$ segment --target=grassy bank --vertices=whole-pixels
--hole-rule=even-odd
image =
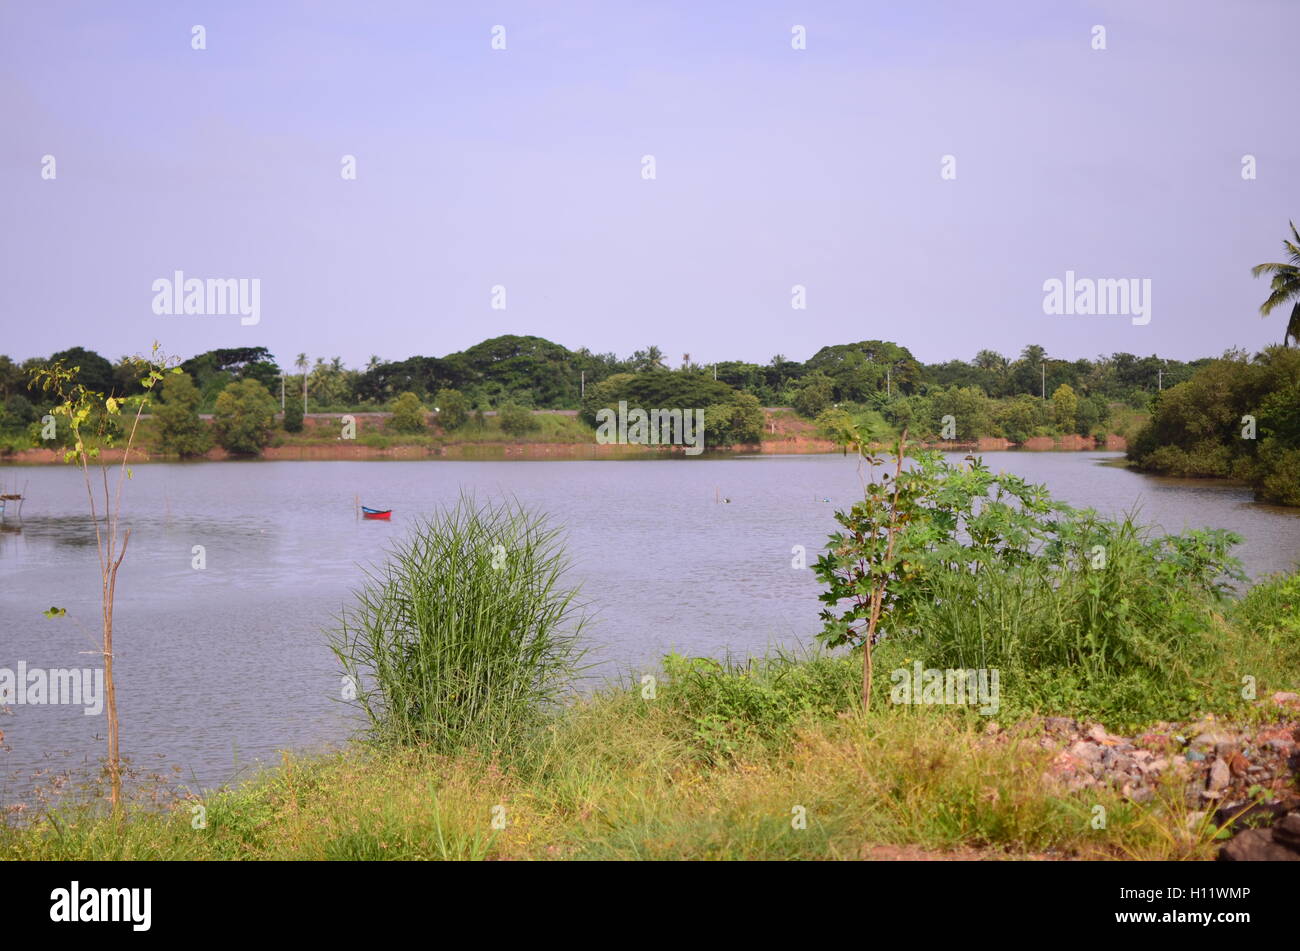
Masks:
[[[505,767],[477,756],[437,757],[417,749],[376,750],[359,747],[324,759],[292,760],[242,790],[212,797],[206,804],[206,829],[194,829],[191,809],[133,815],[120,827],[104,818],[45,818],[26,830],[0,832],[0,857],[8,859],[92,859],[859,858],[874,846],[905,845],[938,850],[973,848],[1012,856],[1054,850],[1064,855],[1124,857],[1207,857],[1212,849],[1212,830],[1187,830],[1187,812],[1174,796],[1161,808],[1131,806],[1117,796],[1061,796],[1044,777],[1053,757],[1028,739],[993,744],[975,727],[896,711],[874,718],[817,719],[790,730],[787,743],[740,753],[723,765],[709,764],[682,735],[691,726],[664,706],[645,706],[629,695],[605,697],[571,710],[526,767]],[[1099,833],[1088,826],[1092,808],[1100,802],[1113,814],[1108,830]],[[806,810],[807,828],[791,827],[798,806]],[[493,829],[493,809],[504,809],[505,829]]]
[[[861,665],[857,653],[771,661],[738,667],[670,657],[652,695],[643,683],[611,688],[553,711],[532,733],[505,746],[438,754],[430,744],[355,744],[327,756],[291,757],[242,787],[210,796],[132,810],[120,824],[93,809],[67,808],[0,827],[0,859],[647,859],[852,859],[950,853],[963,857],[1147,858],[1209,859],[1222,842],[1215,821],[1188,799],[1182,774],[1174,774],[1140,805],[1113,789],[1067,790],[1052,775],[1063,745],[1044,734],[1039,714],[1080,714],[1072,698],[1098,693],[1079,678],[1054,701],[1014,683],[1006,684],[998,728],[970,708],[891,704],[889,670],[910,663],[909,644],[877,647],[877,703],[866,717],[856,705]],[[1221,621],[1221,653],[1206,660],[1205,679],[1228,685],[1207,702],[1189,702],[1176,685],[1144,702],[1170,719],[1216,711],[1222,723],[1275,718],[1278,712],[1231,689],[1240,669],[1258,671],[1261,692],[1295,686],[1300,659],[1300,575],[1269,580],[1232,605]],[[199,804],[205,808],[206,828],[194,828]],[[1094,827],[1098,806],[1105,810],[1105,828]],[[1124,726],[1122,707],[1105,719]]]

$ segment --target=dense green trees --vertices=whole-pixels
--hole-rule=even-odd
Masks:
[[[218,444],[229,453],[236,455],[256,455],[270,443],[277,405],[265,387],[255,379],[250,378],[228,384],[217,398],[214,411],[213,432]]]
[[[817,417],[832,405],[834,397],[834,383],[822,370],[816,370],[803,377],[801,384],[794,392],[792,403],[793,407],[800,415],[810,418]]]
[[[620,402],[627,404],[625,409],[704,411],[706,447],[756,443],[761,440],[765,417],[758,399],[702,372],[673,372],[657,370],[638,373],[622,373],[611,376],[595,386],[590,385],[579,416],[590,425],[597,425],[596,413],[603,408],[618,412]]]
[[[611,376],[597,385],[587,387],[587,395],[582,405],[580,417],[590,425],[596,425],[596,411],[602,408],[617,409],[619,401],[626,401],[629,408],[656,409],[703,409],[716,404],[730,402],[737,391],[732,387],[707,375],[661,371],[637,373],[622,373]]]
[[[312,405],[319,411],[339,410],[351,407],[355,402],[355,393],[361,373],[345,368],[341,357],[336,356],[327,361],[322,358],[318,358],[308,377],[309,389]]]
[[[201,395],[200,409],[209,409],[214,407],[219,394],[232,382],[247,379],[257,380],[268,392],[279,391],[280,370],[273,357],[265,347],[218,349],[199,354],[181,363],[181,370],[190,376]]]
[[[159,447],[165,452],[175,453],[183,457],[203,456],[213,445],[213,433],[199,415],[200,394],[189,375],[182,372],[178,374],[168,374],[164,378],[158,403],[152,413],[158,424]]]
[[[1080,400],[1076,425],[1103,426],[1111,402],[1143,409],[1162,383],[1167,388],[1187,379],[1203,361],[1188,363],[1122,353],[1090,360],[1052,359],[1040,345],[1028,345],[1014,361],[985,347],[971,361],[955,360],[929,365],[919,363],[907,348],[891,341],[871,340],[822,347],[804,364],[776,354],[766,365],[734,360],[702,365],[686,357],[672,370],[661,348],[649,346],[626,358],[566,347],[540,337],[505,334],[444,357],[416,356],[393,362],[372,355],[363,370],[349,369],[338,356],[328,359],[300,354],[294,364],[300,372],[283,374],[273,355],[263,347],[213,349],[182,363],[200,393],[200,412],[212,411],[219,393],[231,382],[254,378],[278,397],[281,385],[299,400],[306,389],[313,410],[382,409],[408,391],[427,406],[440,405],[439,393],[451,390],[463,395],[466,413],[515,403],[530,408],[561,409],[584,408],[581,395],[616,377],[645,378],[659,400],[672,399],[707,406],[727,391],[753,394],[763,406],[792,406],[810,420],[834,403],[906,418],[917,406],[886,410],[885,404],[953,388],[977,388],[993,400],[1041,394],[1045,380],[1047,396],[1067,384]],[[134,384],[125,368],[81,347],[53,355],[81,368],[86,385],[131,396]],[[41,410],[42,398],[28,389],[28,370],[49,360],[33,358],[20,365],[0,355],[0,398],[21,394]],[[675,380],[699,381],[683,384],[696,391],[679,397]],[[439,413],[444,429],[461,414]],[[708,392],[714,383],[731,389]]]
[[[357,398],[384,402],[405,389],[429,399],[440,389],[456,389],[466,394],[472,402],[499,406],[508,401],[541,408],[577,408],[583,373],[589,386],[609,375],[617,361],[610,354],[600,358],[584,350],[573,352],[556,343],[534,336],[505,335],[484,341],[464,351],[439,358],[418,356],[394,363],[380,363],[359,376],[356,383]]]
[[[804,367],[806,372],[820,371],[832,381],[834,402],[862,402],[877,391],[887,390],[893,393],[909,394],[922,379],[922,368],[908,349],[888,341],[868,340],[850,344],[827,346],[817,351]]]
[[[763,405],[776,405],[781,402],[780,395],[782,387],[776,383],[770,368],[757,364],[733,361],[714,364],[712,370],[717,380],[726,383],[734,388],[755,395]],[[692,366],[698,372],[709,373],[709,367],[696,367]]]
[[[1129,457],[1140,468],[1174,475],[1229,477],[1252,482],[1259,500],[1300,506],[1300,393],[1300,351],[1276,345],[1251,359],[1242,351],[1232,351],[1200,368],[1190,379],[1162,392],[1154,404],[1152,417],[1130,447]]]
[[[124,388],[120,386],[113,364],[99,354],[81,347],[75,347],[52,354],[48,361],[50,365],[61,364],[68,369],[77,368],[73,381],[89,390],[103,394],[121,396],[126,395]]]

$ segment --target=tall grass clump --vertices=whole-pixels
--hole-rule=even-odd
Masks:
[[[394,547],[385,566],[369,571],[352,607],[343,610],[329,643],[355,690],[357,702],[367,718],[372,738],[381,743],[427,746],[440,753],[476,748],[486,752],[506,750],[523,738],[564,695],[578,671],[583,651],[578,641],[587,618],[576,588],[566,585],[567,561],[559,532],[546,518],[511,501],[491,505],[463,495],[456,505],[417,523],[408,537]]]

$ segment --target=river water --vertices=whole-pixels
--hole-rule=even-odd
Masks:
[[[361,567],[381,560],[387,544],[407,531],[413,518],[455,500],[464,489],[484,497],[512,496],[551,515],[567,532],[573,575],[598,615],[590,634],[596,678],[611,679],[655,668],[665,652],[741,657],[811,642],[819,626],[818,587],[811,572],[791,569],[792,547],[805,545],[810,563],[835,525],[832,514],[862,494],[856,460],[833,454],[612,461],[247,462],[139,465],[124,494],[131,539],[117,586],[115,653],[124,750],[139,767],[176,766],[196,790],[233,781],[284,749],[310,749],[341,740],[354,728],[340,697],[340,677],[322,634],[360,581]],[[72,467],[0,467],[0,486],[28,485],[21,525],[11,511],[0,538],[0,669],[98,667],[98,565],[81,474]],[[1300,512],[1252,503],[1249,490],[1197,481],[1149,477],[1104,463],[1118,454],[1002,452],[983,456],[988,465],[1048,484],[1056,498],[1109,513],[1137,510],[1141,521],[1171,533],[1199,527],[1231,528],[1247,538],[1238,552],[1251,576],[1288,569],[1300,558]],[[20,705],[0,713],[0,801],[24,796],[35,770],[81,768],[102,756],[104,719],[72,706]],[[353,501],[358,494],[363,504],[395,509],[392,522],[357,521]],[[206,568],[193,568],[195,545],[204,546]],[[48,620],[41,613],[55,604],[68,616]]]

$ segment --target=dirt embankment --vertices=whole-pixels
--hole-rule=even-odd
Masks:
[[[435,446],[418,445],[368,446],[345,440],[332,444],[268,446],[258,458],[267,460],[355,460],[464,458],[471,459],[511,458],[530,459],[584,459],[641,457],[650,454],[670,452],[670,447],[648,447],[586,443],[457,443]],[[46,449],[28,449],[15,453],[0,462],[23,464],[63,463],[63,452]],[[136,449],[130,453],[130,464],[153,462],[176,462],[176,456]],[[192,461],[225,461],[251,458],[246,456],[235,456],[219,449],[214,449]],[[110,465],[121,463],[124,453],[119,449],[104,449],[99,460]]]
[[[314,414],[307,422],[306,438],[294,436],[293,441],[267,447],[260,458],[271,460],[355,460],[460,458],[471,459],[576,459],[635,458],[650,455],[682,454],[683,447],[600,444],[593,442],[455,442],[377,446],[338,437],[338,414]],[[788,412],[768,412],[763,443],[728,447],[734,453],[803,454],[836,452],[841,447],[817,434],[815,425]],[[1037,451],[1126,450],[1126,441],[1118,435],[1107,436],[1104,441],[1073,435],[1061,437],[1033,437],[1018,448]],[[924,446],[945,451],[993,452],[1013,448],[1015,444],[1002,438],[983,438],[967,442],[931,442]],[[50,464],[63,462],[63,450],[37,448],[17,451],[0,461],[21,464]],[[356,414],[357,435],[383,432],[382,426],[387,414]],[[138,449],[132,451],[130,462],[174,461],[174,456]],[[237,458],[216,447],[200,459],[219,461]],[[110,463],[122,462],[121,449],[105,449],[100,460]]]
[[[790,412],[768,413],[765,437],[762,446],[734,447],[738,449],[767,453],[810,453],[833,452],[841,449],[836,444],[818,435],[815,424]],[[1076,451],[1104,449],[1114,451],[1124,451],[1127,447],[1126,439],[1113,433],[1101,440],[1073,435],[1058,437],[1032,437],[1018,448],[1035,451]],[[982,437],[971,441],[934,441],[921,444],[926,448],[950,451],[994,452],[1015,449],[1018,445],[1004,438]]]

